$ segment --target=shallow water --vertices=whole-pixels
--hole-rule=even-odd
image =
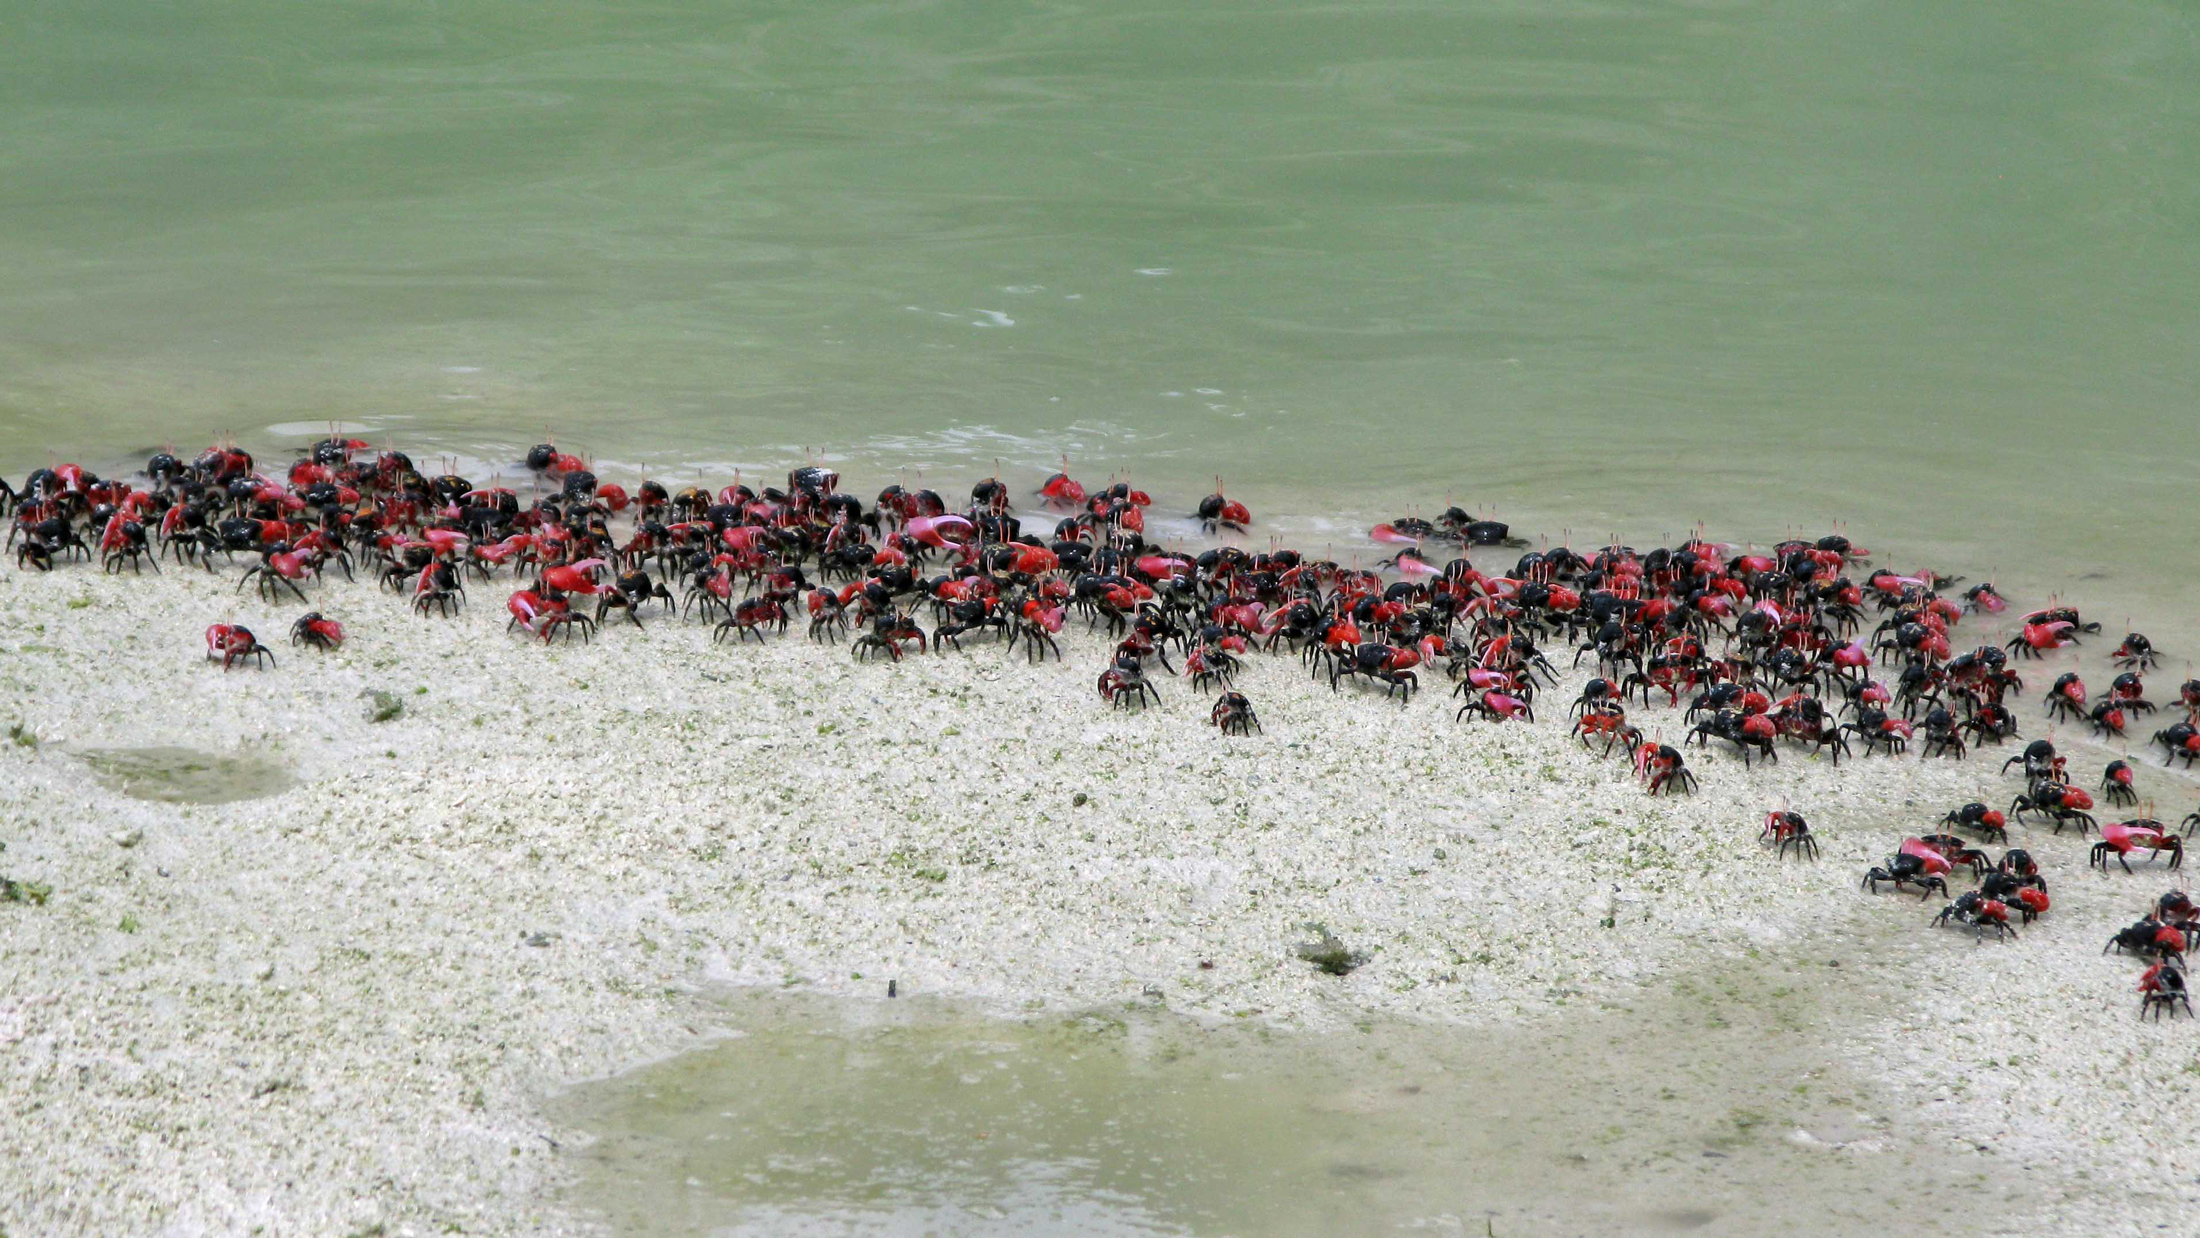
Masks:
[[[102,783],[132,798],[165,803],[218,804],[275,796],[296,783],[296,777],[283,765],[246,754],[226,755],[179,747],[153,746],[80,750],[74,754],[88,764]]]
[[[1609,1003],[1578,993],[1537,1026],[1464,1034],[1457,1028],[1376,1024],[1321,1037],[1245,1024],[1205,1027],[1151,1002],[1017,1022],[926,999],[842,1001],[794,993],[742,992],[726,1008],[733,1039],[578,1090],[563,1102],[565,1120],[593,1133],[572,1198],[630,1234],[868,1233],[1333,1234],[1426,1230],[1471,1233],[1878,1233],[1910,1214],[1887,1186],[1929,1171],[1936,1205],[1956,1211],[1993,1176],[1997,1216],[2021,1216],[2030,1188],[2003,1180],[1990,1159],[1920,1137],[1906,1113],[1915,1100],[1890,1096],[1843,1070],[1832,1005],[1856,1015],[1876,1006],[1872,941],[1833,930],[1810,957],[1759,955]]]

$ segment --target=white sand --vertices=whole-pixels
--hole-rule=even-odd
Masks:
[[[827,993],[950,992],[1013,1009],[1074,1007],[1154,990],[1174,1009],[1326,1030],[1378,1015],[1475,1023],[1543,1017],[1689,961],[1805,935],[1899,839],[1973,797],[2005,804],[2018,781],[1992,772],[2012,747],[1959,762],[1877,758],[1834,766],[1789,750],[1771,770],[1690,752],[1703,789],[1695,799],[1648,799],[1622,760],[1584,754],[1561,717],[1583,674],[1542,701],[1536,726],[1453,724],[1442,681],[1410,706],[1310,683],[1295,658],[1256,658],[1243,680],[1267,737],[1225,740],[1205,725],[1207,701],[1167,680],[1163,710],[1112,715],[1092,691],[1106,642],[1071,625],[1068,663],[1034,668],[991,645],[886,666],[790,637],[766,648],[711,645],[707,626],[651,617],[646,633],[615,619],[593,646],[547,647],[502,632],[507,581],[474,586],[463,618],[421,619],[368,583],[308,590],[352,638],[335,656],[286,644],[298,604],[272,608],[232,591],[241,566],[216,577],[170,566],[163,578],[0,571],[0,688],[40,746],[0,745],[0,873],[53,886],[47,907],[0,906],[0,1076],[13,1116],[0,1130],[0,1222],[9,1233],[388,1232],[559,1232],[589,1228],[551,1194],[565,1172],[539,1103],[561,1085],[693,1045],[713,1031],[712,985],[797,983]],[[2072,1201],[2053,1221],[2112,1228],[2171,1220],[2196,1193],[2185,1129],[2200,1093],[2195,1023],[2136,1024],[2135,963],[2097,954],[2168,878],[2086,875],[2084,842],[2016,829],[2054,885],[2051,917],[2006,947],[1926,928],[1932,906],[1886,894],[1882,914],[1905,921],[1913,999],[1899,1025],[1853,1028],[1859,1066],[1907,1082],[1947,1134],[1994,1146]],[[295,767],[304,782],[274,797],[212,807],[151,804],[107,790],[73,751],[154,744],[262,754]],[[1811,817],[1826,852],[1822,864],[1778,863],[1752,841],[1763,811],[1784,801]],[[241,620],[277,650],[278,670],[224,672],[200,660],[205,625]],[[1290,957],[1318,920],[1374,961],[1339,980]],[[2191,806],[2190,782],[2152,767],[2141,775],[2173,820]],[[368,687],[403,693],[403,718],[371,725],[356,698]],[[2072,762],[2089,786],[2106,756]]]

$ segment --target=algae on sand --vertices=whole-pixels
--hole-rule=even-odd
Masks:
[[[1318,934],[1318,941],[1297,944],[1294,950],[1298,957],[1313,964],[1317,969],[1331,975],[1343,976],[1365,964],[1367,958],[1364,953],[1352,951],[1323,924],[1308,924],[1307,929]]]
[[[36,906],[44,906],[51,895],[51,886],[42,883],[27,881],[18,881],[0,876],[0,903],[25,903]]]
[[[366,702],[362,712],[366,720],[371,723],[381,723],[395,720],[404,714],[404,701],[395,694],[380,689],[367,689],[360,694],[360,699]],[[425,694],[424,687],[418,690]]]

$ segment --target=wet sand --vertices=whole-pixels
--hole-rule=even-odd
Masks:
[[[325,657],[282,642],[298,612],[235,594],[236,571],[109,579],[81,566],[43,577],[0,567],[0,684],[34,743],[0,744],[0,874],[53,887],[46,906],[1,906],[10,942],[0,973],[0,1076],[19,1113],[0,1135],[0,1223],[19,1231],[344,1232],[588,1232],[600,1223],[571,1184],[590,1132],[545,1108],[570,1085],[699,1046],[736,1022],[717,1000],[732,985],[877,1001],[885,988],[1016,1016],[1157,1003],[1190,1018],[1349,1040],[1358,1024],[1502,1028],[1529,1041],[1588,1016],[1615,1030],[1662,985],[1817,941],[1866,915],[1893,927],[1873,953],[1869,1003],[1826,1005],[1825,1064],[1888,1100],[1864,1109],[1924,1133],[1886,1153],[1925,1167],[1880,1185],[1937,1198],[1938,1160],[1959,1137],[2026,1188],[1999,1213],[2013,1225],[2112,1232],[2179,1220],[2196,1195],[2182,1120],[2200,1094],[2192,1023],[2136,1024],[2133,964],[2097,952],[2171,877],[2086,874],[2083,841],[2017,827],[2054,884],[2051,916],[2007,946],[1927,928],[1934,905],[1857,893],[1856,874],[1956,804],[2014,793],[1992,749],[1967,761],[1783,759],[1757,771],[1717,753],[1690,758],[1704,785],[1695,799],[1647,799],[1622,762],[1585,753],[1556,719],[1582,675],[1548,695],[1534,727],[1457,724],[1436,690],[1408,705],[1309,682],[1294,658],[1255,659],[1241,684],[1261,713],[1266,739],[1223,740],[1181,681],[1163,681],[1163,709],[1111,715],[1091,692],[1104,641],[1071,628],[1067,663],[1033,667],[990,646],[883,666],[799,640],[715,648],[702,624],[612,625],[593,647],[546,647],[502,633],[504,583],[476,586],[461,618],[424,620],[367,582],[308,590],[352,640]],[[82,754],[151,746],[280,765],[298,785],[223,805],[136,798]],[[1808,813],[1826,850],[1822,863],[1778,862],[1752,842],[1763,811],[1784,801]],[[246,622],[277,650],[276,670],[224,672],[199,660],[205,624]],[[1347,977],[1325,976],[1292,954],[1318,921],[1370,960]],[[2192,802],[2192,782],[2149,765],[2141,786],[2174,819]],[[402,698],[403,716],[375,724],[359,696],[376,689]],[[2089,783],[2108,754],[2085,749],[2072,766]],[[2100,677],[2100,649],[2059,659]]]

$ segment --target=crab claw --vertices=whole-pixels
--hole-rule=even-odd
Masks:
[[[920,516],[909,521],[906,527],[907,533],[921,543],[939,549],[955,552],[963,551],[964,543],[949,540],[946,535],[950,532],[966,536],[973,528],[969,520],[950,514],[937,516]]]
[[[569,565],[549,568],[543,574],[543,581],[551,588],[560,592],[592,595],[600,591],[594,581],[576,566]]]
[[[908,522],[907,531],[916,537],[942,536],[948,533],[962,534],[972,529],[971,523],[963,517],[951,514],[934,516],[917,516]]]
[[[469,540],[465,535],[452,530],[436,529],[422,530],[421,539],[438,554],[449,554],[462,552],[469,546]]]
[[[1424,578],[1441,575],[1443,570],[1418,558],[1402,555],[1396,562],[1396,570],[1403,576]]]
[[[1907,838],[1900,845],[1900,854],[1919,860],[1926,874],[1934,876],[1946,875],[1952,871],[1952,865],[1944,855],[1917,838]]]

